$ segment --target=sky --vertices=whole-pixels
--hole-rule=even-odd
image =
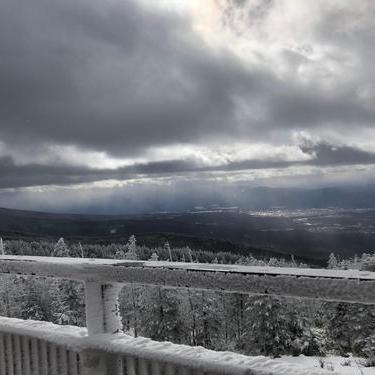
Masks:
[[[138,192],[157,200],[156,191],[188,187],[198,194],[201,189],[242,184],[249,186],[330,186],[374,183],[375,169],[375,72],[372,65],[375,58],[375,3],[371,0],[343,0],[86,0],[0,0],[0,206],[67,210],[83,201],[87,207],[98,198],[108,203],[114,195],[125,199]]]

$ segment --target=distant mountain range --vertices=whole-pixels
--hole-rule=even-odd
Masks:
[[[309,209],[287,210],[278,208],[257,210],[215,207],[210,209],[198,208],[194,211],[178,213],[162,213],[130,215],[88,215],[47,213],[0,208],[0,235],[5,239],[16,239],[37,240],[44,239],[56,241],[60,236],[69,241],[78,241],[96,243],[125,242],[131,234],[135,234],[139,243],[151,246],[161,245],[167,240],[174,246],[183,246],[188,245],[195,249],[218,251],[228,251],[259,256],[281,256],[288,257],[292,254],[300,260],[319,265],[325,263],[331,250],[342,257],[373,251],[375,243],[375,209]]]
[[[46,191],[30,194],[26,200],[16,192],[0,193],[0,206],[50,212],[61,212],[95,214],[140,214],[160,212],[183,212],[193,210],[197,207],[208,208],[235,206],[244,209],[263,209],[275,207],[282,207],[290,209],[323,208],[333,207],[340,208],[375,208],[375,185],[359,186],[312,188],[294,188],[254,187],[244,183],[223,184],[219,182],[210,184],[188,183],[178,183],[161,186],[157,185],[141,186],[130,185],[113,189],[102,189],[96,194],[92,193],[82,194],[68,189],[57,196]]]

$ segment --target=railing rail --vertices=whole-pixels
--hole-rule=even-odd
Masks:
[[[7,256],[0,256],[0,273],[33,275],[40,276],[65,278],[97,283],[103,285],[122,283],[131,283],[149,285],[160,285],[166,287],[188,288],[216,290],[229,292],[276,295],[318,299],[332,301],[357,302],[367,304],[375,304],[375,273],[366,271],[265,267],[251,266],[161,262],[115,260],[109,259],[36,257],[28,256]]]
[[[135,338],[122,334],[118,306],[118,295],[123,283],[132,283],[177,288],[207,289],[241,293],[279,295],[337,301],[357,302],[371,304],[375,303],[375,273],[354,270],[346,271],[311,269],[238,266],[159,262],[127,261],[121,260],[12,256],[0,256],[0,273],[9,274],[64,278],[83,281],[85,285],[86,315],[87,331],[53,325],[49,323],[0,318],[0,375],[37,375],[46,373],[56,375],[171,375],[215,374],[282,375],[322,374],[327,372],[316,369],[306,370],[261,357],[247,357],[229,353],[220,353],[200,348],[155,342],[144,338]]]
[[[163,374],[170,375],[182,374],[187,375],[214,375],[263,375],[267,374],[290,375],[299,375],[306,374],[306,369],[296,365],[287,365],[279,360],[275,360],[260,356],[256,357],[250,357],[228,352],[217,352],[199,347],[192,347],[164,342],[156,342],[146,338],[136,338],[123,334],[103,334],[87,336],[86,330],[75,327],[64,327],[47,322],[27,321],[11,318],[0,318],[0,374],[19,375],[61,375],[97,374],[85,362],[93,360],[105,359],[108,374],[115,375],[159,375]],[[318,369],[310,369],[308,375],[322,375],[328,372]]]
[[[1,317],[0,320],[0,375],[78,375],[83,374],[82,359],[81,351],[73,345],[74,337],[66,332],[66,327],[61,327],[45,322],[37,322],[6,318]],[[76,327],[71,327],[72,334]]]

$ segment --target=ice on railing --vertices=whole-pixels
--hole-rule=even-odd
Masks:
[[[77,342],[77,338],[83,337],[87,337],[87,329],[80,327],[63,325],[59,325],[49,322],[30,320],[25,320],[14,318],[0,317],[0,333],[11,334],[22,336],[26,336],[50,342],[59,345],[74,348]]]
[[[0,318],[0,333],[34,338],[65,347],[77,353],[92,352],[112,354],[120,358],[120,362],[130,364],[136,360],[147,361],[152,365],[167,364],[180,369],[190,369],[197,372],[238,375],[243,374],[261,375],[270,374],[281,375],[322,374],[327,372],[316,368],[309,369],[296,365],[289,365],[279,360],[265,357],[249,357],[227,352],[217,352],[201,348],[157,342],[143,338],[135,338],[121,334],[112,334],[119,331],[117,296],[121,283],[132,283],[148,285],[158,285],[170,288],[191,288],[255,294],[266,294],[375,304],[375,273],[370,272],[334,270],[220,265],[144,261],[128,261],[105,259],[90,259],[8,256],[0,256],[0,273],[65,278],[84,281],[86,288],[86,299],[88,336],[85,329],[56,326],[51,323],[27,321],[5,318]]]
[[[105,334],[86,336],[86,329],[77,327],[61,326],[50,323],[29,320],[25,321],[17,319],[0,317],[0,333],[4,333],[43,340],[55,345],[66,347],[76,352],[92,351],[102,353],[119,355],[127,358],[142,359],[152,363],[169,364],[177,368],[186,368],[197,372],[225,374],[278,375],[318,375],[329,374],[325,371],[317,368],[308,368],[295,364],[288,364],[277,359],[271,359],[263,356],[251,357],[229,352],[218,352],[198,347],[192,347],[184,345],[179,345],[168,342],[157,342],[150,339],[140,337],[136,338],[123,334]]]
[[[90,347],[110,353],[125,353],[135,358],[143,358],[152,362],[173,364],[175,367],[179,367],[192,369],[206,373],[264,375],[268,374],[287,375],[319,375],[328,374],[328,372],[315,368],[307,368],[303,366],[291,364],[287,364],[283,361],[262,356],[251,357],[231,352],[224,352],[209,350],[202,347],[194,347],[183,345],[179,345],[168,342],[157,342],[150,339],[141,337],[135,338],[123,334],[115,335],[104,334],[97,337],[87,337],[85,344],[90,343]],[[330,371],[329,374],[335,374]]]
[[[279,295],[296,297],[315,298],[334,301],[359,302],[371,304],[375,302],[375,273],[355,270],[335,270],[267,267],[229,265],[138,261],[127,261],[108,259],[88,259],[14,256],[0,256],[0,273],[24,274],[68,278],[103,284],[120,283],[134,283],[148,285],[159,285],[174,288],[184,287],[243,293]]]

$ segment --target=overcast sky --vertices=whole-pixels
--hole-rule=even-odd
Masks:
[[[253,185],[309,185],[371,183],[375,170],[375,45],[375,3],[371,0],[334,0],[67,0],[0,0],[0,205],[6,205],[8,193],[16,194],[19,206],[35,194],[46,192],[55,200],[62,199],[61,191],[81,195],[90,190],[90,199],[94,199],[93,191],[117,189],[122,186],[157,186],[196,181],[200,184],[248,182]]]

